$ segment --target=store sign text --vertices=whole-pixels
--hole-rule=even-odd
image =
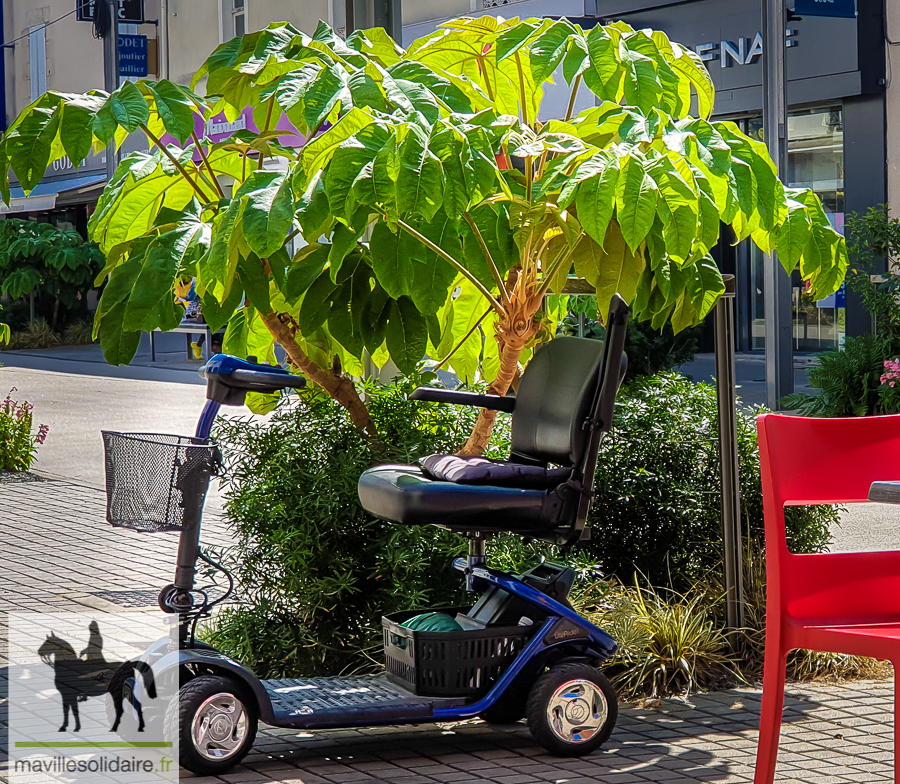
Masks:
[[[722,68],[730,67],[734,65],[740,66],[753,64],[761,57],[764,51],[764,40],[761,32],[757,32],[753,38],[745,37],[738,38],[736,42],[727,40],[723,40],[717,43],[710,42],[697,45],[695,51],[705,63],[718,59]],[[788,28],[786,32],[786,47],[792,47],[797,46],[797,30]]]

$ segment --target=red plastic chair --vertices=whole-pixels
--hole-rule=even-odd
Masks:
[[[873,481],[900,480],[900,416],[823,419],[766,414],[757,418],[765,521],[767,572],[767,612],[763,692],[755,784],[771,784],[774,777],[783,708],[786,658],[793,648],[842,653],[891,660],[895,671],[895,783],[900,784],[900,698],[900,551],[823,554],[791,554],[786,546],[784,506],[865,502]]]

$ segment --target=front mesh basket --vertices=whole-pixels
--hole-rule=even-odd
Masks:
[[[115,526],[150,532],[185,530],[199,524],[211,477],[217,474],[221,458],[218,448],[207,439],[160,434],[123,433],[103,431],[105,454],[107,505],[107,520]]]

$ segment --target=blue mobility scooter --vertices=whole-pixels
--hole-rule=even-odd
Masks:
[[[438,525],[466,537],[469,555],[453,562],[477,600],[472,607],[438,608],[459,624],[453,631],[422,631],[403,625],[422,610],[396,613],[383,618],[385,671],[377,676],[261,680],[239,662],[194,638],[197,624],[219,602],[194,586],[198,558],[214,565],[199,549],[200,519],[207,486],[218,465],[218,452],[208,437],[220,405],[243,406],[247,391],[273,391],[302,386],[303,380],[279,368],[222,355],[213,356],[200,371],[208,383],[208,400],[193,438],[106,433],[108,517],[112,523],[142,530],[181,530],[175,581],[160,592],[160,609],[174,615],[171,636],[155,643],[141,658],[154,666],[155,678],[171,678],[180,691],[157,719],[179,745],[180,765],[198,774],[220,774],[239,762],[252,747],[259,723],[304,730],[453,721],[479,717],[496,724],[527,719],[533,738],[554,755],[579,756],[595,750],[609,738],[617,717],[617,698],[609,681],[596,667],[618,647],[612,638],[575,612],[567,599],[575,574],[566,566],[544,563],[516,576],[488,567],[484,542],[499,531],[569,547],[584,539],[599,444],[610,427],[615,397],[625,373],[624,341],[629,308],[616,296],[610,313],[606,342],[566,337],[555,339],[536,351],[513,398],[429,388],[416,389],[411,398],[484,407],[512,413],[512,454],[507,462],[439,455],[424,459],[419,466],[381,465],[365,471],[358,483],[359,501],[372,515],[400,525]],[[137,710],[142,699],[131,668],[116,676],[109,687],[114,699]]]

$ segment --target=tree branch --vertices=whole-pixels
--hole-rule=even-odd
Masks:
[[[271,120],[273,112],[275,99],[274,93],[270,98],[268,102],[267,110],[263,132],[263,133],[267,133],[270,129]],[[257,170],[261,170],[263,167],[265,157],[261,149],[258,163]]]
[[[570,261],[577,245],[577,243],[559,256],[555,262],[551,265],[544,278],[540,287],[535,295],[540,301],[547,292],[555,274],[559,271],[563,264]]]
[[[582,79],[581,74],[578,74],[574,80],[567,108],[566,114],[564,119],[566,122],[570,121],[574,108],[578,90]]]
[[[518,74],[520,94],[521,112],[523,122],[527,127],[529,124],[529,118],[526,100],[526,91],[523,72],[519,50],[515,54],[515,58]]]
[[[225,198],[225,194],[215,175],[208,158],[198,137],[196,132],[192,132],[192,138],[199,152],[202,162],[206,167],[211,179],[211,184],[219,194],[220,198]]]
[[[500,314],[505,310],[502,305],[476,277],[445,251],[404,221],[397,219],[398,225],[439,256],[448,262],[471,282],[483,295]]]
[[[475,235],[492,275],[505,302],[508,306],[510,300],[509,294],[502,278],[483,237],[477,225],[469,212],[465,212],[464,217]]]
[[[162,143],[160,139],[153,134],[146,125],[142,124],[140,127],[148,137],[166,156],[179,172],[183,176],[202,199],[205,204],[215,200],[215,198],[211,199],[208,196],[194,179],[190,177],[182,165],[169,151]]]

